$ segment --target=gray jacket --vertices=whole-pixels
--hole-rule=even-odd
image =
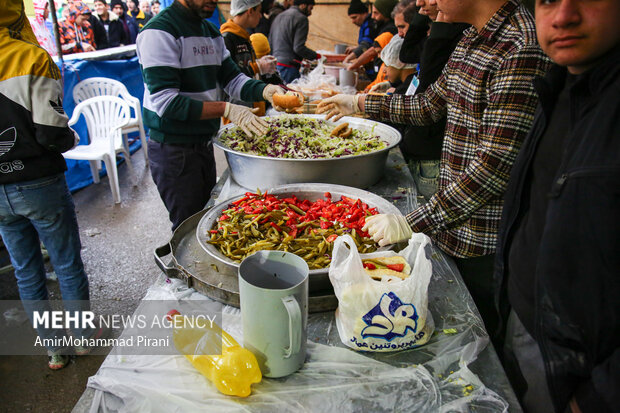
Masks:
[[[294,61],[296,60],[301,61],[303,58],[312,60],[317,58],[316,52],[305,46],[308,34],[309,26],[308,18],[297,6],[293,6],[288,9],[277,16],[272,24],[269,37],[269,42],[271,46],[273,55],[277,58],[279,63],[290,65],[291,64],[298,66]]]

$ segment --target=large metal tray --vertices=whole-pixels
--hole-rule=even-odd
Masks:
[[[301,199],[307,199],[311,201],[324,198],[324,192],[331,192],[333,200],[344,196],[355,199],[360,199],[371,207],[376,207],[380,213],[401,214],[397,207],[382,197],[364,190],[345,186],[330,184],[295,184],[279,186],[268,190],[269,193],[286,197],[294,195]],[[231,202],[242,197],[238,196],[226,200],[215,206],[202,217],[196,228],[196,238],[199,244],[210,256],[224,265],[237,269],[240,264],[222,254],[215,246],[207,242],[209,238],[208,234],[220,216],[222,211],[228,208]],[[332,288],[328,276],[328,268],[310,270],[309,290],[313,292]]]
[[[198,243],[196,237],[196,227],[208,210],[203,210],[184,221],[174,232],[168,243],[155,249],[154,254],[155,261],[161,270],[170,278],[178,278],[184,280],[188,286],[215,300],[232,306],[239,307],[239,296],[237,268],[222,264],[207,253]],[[309,312],[313,313],[336,310],[338,303],[330,284],[330,289],[322,291],[314,291],[309,293]]]
[[[363,155],[353,155],[327,159],[286,159],[253,155],[236,151],[229,148],[220,141],[220,137],[223,131],[236,125],[230,124],[223,127],[214,139],[214,145],[224,151],[233,179],[241,186],[254,190],[258,187],[262,188],[295,183],[308,183],[317,182],[344,185],[359,188],[368,188],[380,180],[384,171],[389,150],[397,145],[401,139],[401,133],[394,128],[376,121],[352,117],[344,117],[333,126],[347,121],[353,128],[370,131],[379,136],[388,143],[386,148]],[[324,119],[324,115],[295,115],[317,119]]]

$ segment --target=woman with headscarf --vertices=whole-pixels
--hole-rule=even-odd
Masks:
[[[46,20],[49,14],[48,3],[46,0],[34,0],[33,2],[35,14],[34,18],[29,18],[30,24],[40,46],[44,48],[51,56],[57,56],[57,51],[55,41],[53,36],[46,26]]]
[[[91,13],[90,9],[81,1],[74,1],[69,7],[69,14],[64,22],[59,23],[60,41],[63,54],[78,53],[92,51],[96,51],[96,44],[94,38],[94,33],[88,19]]]

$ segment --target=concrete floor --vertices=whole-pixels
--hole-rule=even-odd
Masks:
[[[108,178],[102,179],[100,184],[90,186],[75,193],[74,198],[82,243],[82,256],[89,279],[91,300],[103,300],[120,312],[131,313],[147,289],[161,272],[153,258],[153,249],[167,243],[171,234],[167,212],[150,177],[150,172],[144,161],[143,153],[141,149],[131,156],[136,174],[131,175],[126,164],[119,166],[122,203],[113,204]],[[46,356],[0,356],[0,412],[70,412],[86,387],[87,378],[95,374],[103,360],[104,356],[84,356],[73,359],[67,367],[59,371],[48,370]],[[0,300],[19,300],[13,274],[0,275]],[[222,152],[216,151],[218,177],[227,166]],[[48,280],[48,287],[52,298],[60,298],[57,282]]]

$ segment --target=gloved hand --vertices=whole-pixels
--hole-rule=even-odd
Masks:
[[[392,214],[378,214],[366,218],[364,227],[362,229],[363,231],[367,231],[374,241],[383,246],[396,243],[407,240],[412,236],[413,232],[406,220],[404,216]]]
[[[285,94],[287,90],[285,90],[279,86],[275,85],[268,84],[264,89],[263,92],[263,96],[271,105],[275,107],[273,100],[273,95],[277,93],[278,94]]]
[[[319,114],[327,112],[326,121],[333,117],[334,122],[342,118],[342,117],[362,112],[358,105],[358,100],[361,95],[347,95],[342,94],[324,99],[318,104],[316,112]]]
[[[390,82],[388,81],[383,81],[385,82],[380,82],[374,85],[370,88],[369,92],[381,93],[385,93],[391,86]]]
[[[266,120],[255,115],[256,112],[260,110],[259,108],[250,108],[245,106],[233,104],[227,102],[225,107],[224,116],[242,129],[248,136],[257,135],[265,135],[269,128],[269,124]]]
[[[276,68],[277,58],[270,55],[266,55],[257,60],[257,64],[261,75],[272,74],[276,72]]]

